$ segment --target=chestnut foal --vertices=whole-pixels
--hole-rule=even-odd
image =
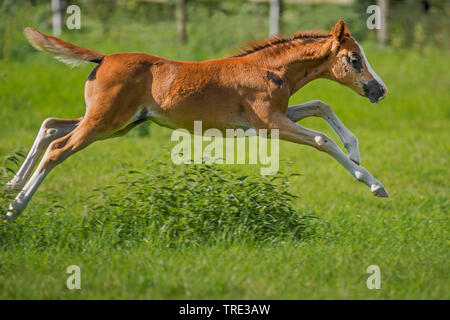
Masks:
[[[382,184],[361,166],[357,139],[343,124],[327,104],[320,101],[311,101],[300,105],[288,106],[289,97],[310,81],[319,78],[331,79],[349,87],[372,102],[378,102],[386,96],[387,88],[370,66],[361,47],[351,35],[344,20],[339,20],[328,34],[298,32],[293,38],[278,38],[252,43],[250,47],[231,57],[199,62],[182,62],[142,53],[119,53],[106,55],[74,45],[31,28],[25,28],[25,35],[35,48],[48,52],[60,60],[71,65],[77,65],[86,61],[98,64],[91,72],[86,82],[84,91],[86,112],[83,117],[72,119],[49,118],[44,121],[33,145],[23,164],[9,184],[10,189],[22,188],[6,213],[8,218],[14,218],[25,209],[32,196],[49,172],[68,157],[97,140],[123,135],[136,125],[147,120],[172,128],[183,128],[193,131],[194,120],[201,120],[204,129],[215,128],[223,131],[234,128],[275,129],[279,129],[280,139],[311,146],[332,156],[356,179],[366,184],[376,196],[384,197],[388,196]],[[310,116],[322,117],[334,129],[348,151],[348,156],[328,137],[322,133],[304,128],[295,122]],[[30,179],[26,182],[41,155],[46,148],[45,154]]]

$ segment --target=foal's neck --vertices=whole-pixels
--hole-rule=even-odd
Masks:
[[[287,45],[282,45],[277,48],[255,52],[253,59],[263,67],[277,72],[278,74],[289,87],[291,96],[302,87],[312,80],[322,77],[327,77],[328,71],[328,66],[327,59],[332,47],[332,41],[328,38],[323,39],[315,39],[311,40],[301,39],[294,40]]]

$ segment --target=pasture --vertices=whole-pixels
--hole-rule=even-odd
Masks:
[[[252,165],[202,167],[174,166],[170,160],[170,130],[153,124],[135,129],[125,137],[98,142],[70,158],[52,172],[35,195],[26,211],[15,221],[0,220],[0,299],[80,299],[84,298],[147,299],[450,299],[448,207],[449,203],[450,101],[450,54],[428,46],[418,50],[391,48],[382,51],[369,41],[363,44],[367,57],[389,89],[388,97],[379,104],[373,104],[348,89],[326,80],[314,81],[292,97],[290,105],[318,99],[329,104],[344,123],[359,139],[362,164],[386,186],[390,199],[376,198],[331,158],[308,147],[280,141],[280,176],[278,180],[265,180],[259,176],[259,167]],[[11,156],[15,152],[27,153],[43,120],[48,117],[76,117],[84,114],[83,85],[93,65],[71,69],[43,53],[33,52],[18,59],[0,60],[0,157],[3,161],[2,191],[8,175],[18,168]],[[173,38],[174,28],[161,23],[154,25],[150,37],[133,32],[133,26],[124,27],[123,34],[95,35],[62,35],[64,39],[102,52],[141,51],[182,60],[215,58],[230,52],[234,44],[204,38],[177,50],[177,43],[165,40]],[[81,267],[81,290],[67,290],[65,270],[70,264]],[[378,265],[381,270],[381,290],[369,290],[366,286],[368,265]],[[325,132],[337,142],[337,137],[322,119],[305,119],[301,125]],[[249,202],[244,213],[227,206],[233,200]],[[1,211],[6,212],[7,194],[1,191]],[[258,217],[256,203],[271,207]],[[199,27],[192,31],[193,37],[203,37]],[[152,198],[139,198],[135,192],[140,192]],[[128,32],[136,37],[123,37]]]

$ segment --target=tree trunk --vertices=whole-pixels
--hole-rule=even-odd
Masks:
[[[62,8],[62,1],[60,0],[51,0],[52,10],[52,18],[53,34],[54,36],[58,36],[61,34],[63,21]]]
[[[389,0],[377,0],[377,4],[380,8],[381,20],[381,28],[377,30],[377,35],[379,43],[381,48],[385,48],[387,44],[388,40],[388,27],[387,20],[389,12]]]
[[[177,7],[177,26],[179,37],[180,43],[183,44],[187,41],[186,20],[186,0],[178,0]]]
[[[269,26],[269,36],[272,37],[277,35],[280,31],[280,1],[282,0],[270,0],[270,5]]]

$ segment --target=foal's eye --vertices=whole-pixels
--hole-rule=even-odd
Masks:
[[[362,72],[363,68],[361,56],[357,53],[352,53],[350,59],[351,64],[354,69],[358,72]]]

